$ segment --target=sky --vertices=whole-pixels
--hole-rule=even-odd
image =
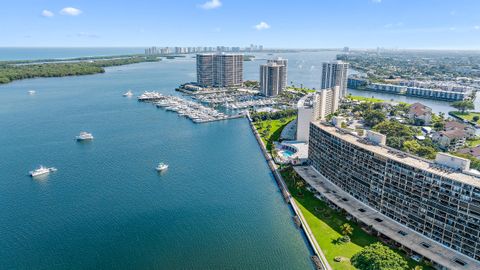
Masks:
[[[444,49],[480,49],[480,1],[475,0],[272,0],[59,0],[5,0],[0,2],[0,47],[129,47],[164,46],[247,46],[251,44],[261,44],[268,48],[340,48],[346,46],[353,48]]]

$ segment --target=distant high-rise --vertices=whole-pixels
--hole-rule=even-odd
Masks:
[[[344,98],[347,94],[347,76],[349,64],[345,62],[341,61],[334,61],[328,62],[323,63],[322,68],[322,72],[321,89],[326,89],[334,87],[339,85],[339,98]]]
[[[265,96],[275,96],[279,94],[286,88],[287,76],[287,66],[288,60],[279,58],[277,59],[268,60],[267,63],[260,66],[260,89],[261,93]]]
[[[243,83],[243,55],[239,54],[197,54],[197,83],[202,86],[207,87],[223,87],[238,86]]]

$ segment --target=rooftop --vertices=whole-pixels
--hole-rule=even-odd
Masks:
[[[347,131],[319,122],[313,122],[313,124],[332,135],[352,144],[375,153],[384,157],[410,166],[419,169],[457,181],[477,187],[480,187],[480,178],[469,173],[462,172],[444,168],[435,163],[392,148],[371,143],[367,144],[364,138],[354,135]]]
[[[432,260],[450,269],[462,269],[467,270],[479,269],[480,263],[469,257],[451,249],[418,233],[411,229],[398,223],[370,207],[359,201],[349,194],[338,187],[323,176],[310,166],[298,166],[293,168],[306,182],[330,201],[347,212],[356,219],[370,226],[375,230],[419,254]],[[464,266],[454,261],[456,260],[466,263]]]

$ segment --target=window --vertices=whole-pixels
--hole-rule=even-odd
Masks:
[[[467,263],[457,258],[455,258],[454,261],[456,263],[462,266],[468,265],[467,264]]]
[[[430,244],[423,242],[422,241],[421,245],[426,248],[430,248],[432,246]]]

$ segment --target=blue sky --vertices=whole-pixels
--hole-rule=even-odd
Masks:
[[[252,43],[277,48],[327,48],[349,46],[353,48],[373,48],[377,47],[396,48],[473,49],[480,49],[480,1],[474,0],[273,0],[122,0],[9,0],[1,2],[0,15],[0,46],[29,46],[48,47],[71,46],[80,47],[113,46],[119,47],[128,46],[245,46]]]

